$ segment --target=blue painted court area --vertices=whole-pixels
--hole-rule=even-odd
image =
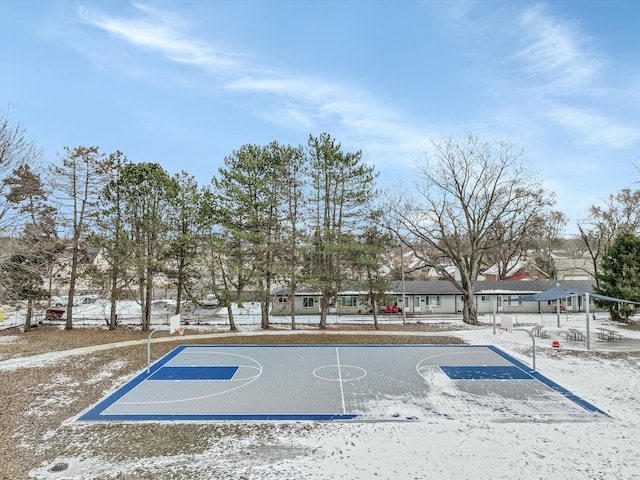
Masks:
[[[79,417],[79,422],[202,421],[271,421],[330,420],[353,421],[423,420],[437,416],[451,418],[479,417],[497,421],[591,421],[607,418],[606,413],[575,395],[493,346],[370,345],[264,346],[185,345],[178,347],[121,387]]]
[[[150,381],[159,380],[232,380],[239,367],[237,366],[186,366],[174,367],[166,366],[153,371],[155,372],[146,378]]]
[[[439,367],[450,379],[459,380],[465,379],[470,380],[485,380],[492,379],[496,380],[533,379],[531,374],[515,366],[448,366],[444,365]]]

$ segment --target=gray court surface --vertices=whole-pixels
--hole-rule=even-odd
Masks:
[[[607,418],[605,413],[493,346],[428,346],[424,345],[368,346],[335,345],[331,346],[198,346],[179,346],[152,365],[149,372],[144,371],[79,417],[79,422],[120,421],[302,421],[306,420],[379,421],[425,420],[437,416],[460,418],[474,416],[496,421],[586,421]]]

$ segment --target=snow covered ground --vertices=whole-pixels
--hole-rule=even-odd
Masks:
[[[134,461],[110,462],[89,458],[59,458],[69,466],[65,472],[49,473],[50,465],[33,470],[30,477],[39,479],[104,478],[135,478],[137,472],[157,472],[156,478],[173,478],[171,472],[182,472],[180,478],[307,479],[552,479],[640,479],[640,358],[640,331],[623,330],[623,341],[601,341],[593,334],[590,353],[583,342],[568,342],[562,334],[569,326],[585,330],[585,316],[561,316],[559,328],[555,315],[542,317],[531,315],[518,318],[518,322],[530,326],[542,322],[551,337],[537,340],[536,366],[542,374],[608,413],[609,419],[590,422],[496,422],[480,417],[457,419],[432,418],[414,422],[283,424],[275,437],[265,438],[246,424],[247,435],[231,444],[217,438],[205,452],[170,456],[154,455]],[[495,345],[519,360],[531,365],[531,338],[526,332],[500,333],[490,326],[449,332],[471,344]],[[612,326],[603,318],[589,321],[592,332],[600,325]],[[560,341],[560,349],[551,347],[552,340]],[[21,368],[15,363],[9,368]]]

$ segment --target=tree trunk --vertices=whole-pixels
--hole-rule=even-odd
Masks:
[[[268,296],[267,298],[263,298],[261,302],[261,328],[267,331],[270,327],[269,320],[269,305]]]
[[[230,330],[233,331],[237,331],[237,328],[234,321],[232,306],[230,303],[227,307],[228,316],[229,318]]]
[[[113,296],[110,301],[110,309],[109,330],[114,331],[112,330],[116,330],[118,324],[117,315],[117,300]]]
[[[478,322],[477,309],[475,304],[474,289],[474,285],[467,285],[466,290],[463,295],[464,300],[463,309],[463,322],[472,325],[476,325]]]
[[[374,292],[371,291],[369,294],[371,302],[372,307],[372,311],[374,327],[375,330],[379,330],[379,327],[377,315],[377,309]]]
[[[31,322],[33,310],[33,304],[32,299],[29,298],[27,301],[27,313],[25,319],[24,330],[22,330],[26,333],[31,331]]]
[[[320,318],[319,329],[324,330],[326,329],[326,325],[328,309],[329,305],[330,297],[326,295],[323,294],[321,307]]]
[[[149,330],[151,322],[151,317],[153,289],[153,276],[147,273],[146,285],[145,290],[145,297],[143,324],[143,330],[145,331]]]
[[[111,275],[111,284],[110,307],[109,330],[115,330],[117,326],[117,296],[116,294],[117,290],[118,276],[118,272],[116,268],[112,268]]]
[[[79,240],[77,233],[73,239],[72,256],[69,288],[68,295],[68,299],[66,317],[65,330],[71,330],[73,327],[73,306],[78,265],[79,248],[78,244]]]
[[[180,314],[181,310],[183,284],[181,280],[179,280],[176,286],[177,287],[176,302],[175,314],[177,315]]]
[[[293,281],[291,281],[289,289],[289,293],[288,298],[290,311],[291,321],[291,329],[296,331],[296,324],[295,301],[295,285]]]
[[[271,283],[270,280],[270,275],[267,275],[261,297],[261,328],[267,331],[270,327],[269,322],[269,304]]]

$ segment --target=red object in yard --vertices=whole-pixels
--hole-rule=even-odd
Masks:
[[[45,320],[61,320],[63,316],[66,312],[67,311],[63,309],[53,308],[48,308],[45,313]]]
[[[560,342],[556,340],[555,339],[552,343],[552,347],[555,348],[559,348],[560,346]]]

